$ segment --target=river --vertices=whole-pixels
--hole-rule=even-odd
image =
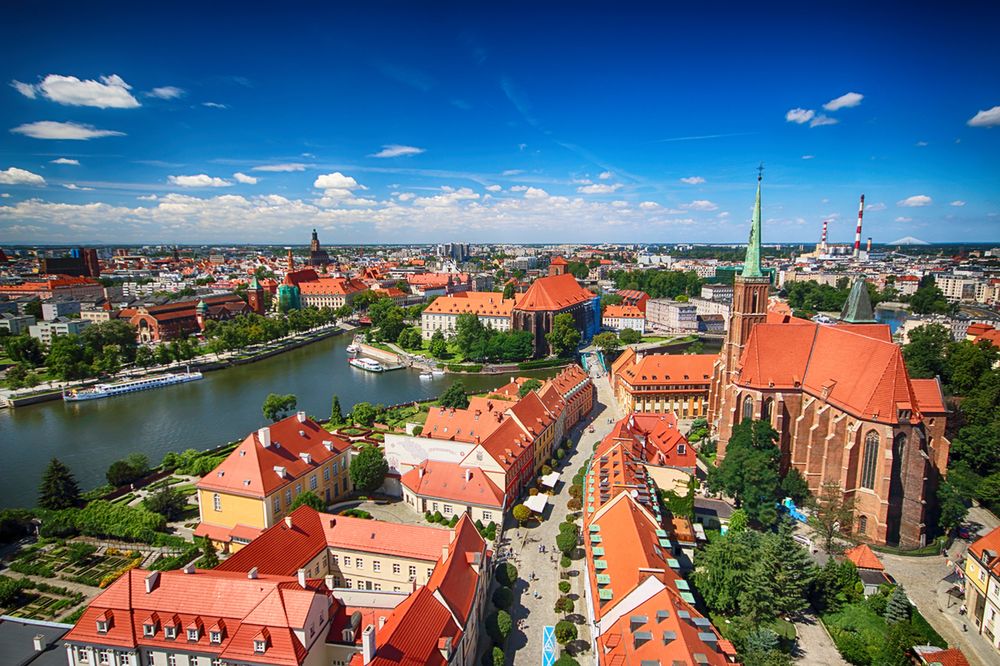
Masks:
[[[75,403],[51,402],[0,411],[0,507],[34,506],[42,471],[53,456],[70,466],[83,490],[102,485],[109,464],[134,452],[144,453],[154,465],[168,452],[189,449],[205,450],[242,437],[266,423],[260,409],[268,392],[296,394],[299,408],[321,419],[329,416],[332,396],[338,394],[345,413],[357,402],[396,404],[439,395],[459,377],[451,375],[422,380],[416,370],[405,369],[378,375],[349,367],[345,349],[352,337],[343,334],[258,362],[208,373],[203,380],[113,398]],[[467,375],[460,378],[471,392],[485,391],[509,380],[510,375]],[[548,375],[553,371],[520,374]]]

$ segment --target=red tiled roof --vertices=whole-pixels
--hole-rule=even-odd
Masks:
[[[573,274],[566,273],[561,275],[541,277],[534,281],[515,306],[515,310],[530,311],[558,311],[595,298],[594,294],[587,289],[580,286]]]
[[[456,314],[471,313],[483,317],[489,317],[500,318],[509,317],[515,305],[515,299],[503,299],[500,292],[460,292],[455,294],[438,297],[423,311],[428,314]]]
[[[263,532],[249,544],[232,555],[215,568],[220,571],[239,571],[246,572],[256,566],[261,574],[292,576],[327,547],[326,535],[323,529],[322,521],[324,515],[303,504],[290,514],[291,527],[283,520]]]
[[[921,651],[920,655],[929,666],[970,666],[969,662],[962,651],[957,648],[952,648],[948,649],[937,649],[934,651]]]
[[[982,562],[984,551],[990,550],[994,555],[988,566],[992,570],[995,575],[1000,575],[1000,527],[994,529],[986,535],[978,539],[969,546],[968,550],[978,561]]]
[[[465,626],[473,609],[473,604],[480,580],[480,572],[487,571],[489,564],[486,560],[486,544],[467,514],[464,514],[456,526],[454,538],[450,544],[448,557],[436,567],[426,586],[439,593],[447,606],[458,619],[460,626]]]
[[[641,309],[634,305],[626,305],[608,305],[603,314],[603,318],[626,318],[641,319],[645,316]]]
[[[613,427],[611,432],[600,442],[596,450],[596,455],[600,456],[616,447],[621,447],[636,459],[657,466],[692,468],[696,465],[696,454],[684,435],[678,429],[676,416],[672,414],[646,414],[636,413],[618,421]],[[684,445],[684,453],[680,452],[679,445]]]
[[[910,379],[911,385],[919,409],[922,414],[946,414],[948,411],[944,403],[944,398],[940,384],[937,379]]]
[[[712,354],[685,354],[681,355],[659,354],[649,354],[633,364],[620,367],[620,375],[632,386],[675,384],[691,385],[696,384],[708,385],[711,381],[713,366],[719,356]]]
[[[428,526],[398,524],[339,515],[321,514],[327,545],[336,548],[424,560],[431,562],[440,559],[443,547],[449,543],[451,531]]]
[[[439,639],[450,638],[453,646],[457,647],[463,631],[458,627],[448,609],[436,598],[428,586],[423,586],[404,600],[393,612],[383,627],[376,631],[376,655],[368,666],[386,666],[407,665],[444,666],[448,663],[439,649]],[[362,665],[361,654],[354,654],[350,666]]]
[[[347,295],[356,293],[367,290],[367,286],[363,283],[357,280],[337,277],[339,278],[322,278],[311,281],[303,281],[298,284],[301,293],[305,295],[316,295],[320,296],[331,295]]]
[[[884,567],[876,555],[868,545],[862,543],[844,552],[845,558],[851,561],[858,569],[870,569],[882,571]]]
[[[465,409],[456,409],[440,407],[430,407],[421,435],[433,439],[459,441],[469,443],[486,438],[498,428],[503,419],[502,413],[514,402],[492,398],[474,397],[469,400],[469,407]]]
[[[312,472],[317,472],[322,465],[350,448],[350,443],[330,433],[300,412],[269,426],[270,446],[264,447],[261,441],[261,432],[257,431],[247,436],[241,444],[218,466],[197,484],[198,489],[215,490],[256,497],[265,497],[280,488]],[[284,468],[284,477],[278,474],[275,467]],[[330,442],[330,451],[324,443]],[[304,454],[309,456],[308,463]]]
[[[493,483],[480,468],[461,467],[458,463],[427,460],[402,476],[401,483],[413,492],[420,496],[490,507],[502,508],[504,504],[504,492]]]

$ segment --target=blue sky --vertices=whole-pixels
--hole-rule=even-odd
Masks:
[[[102,3],[21,3],[5,9],[0,44],[0,242],[223,242],[304,243],[315,226],[326,243],[460,241],[557,242],[735,242],[745,240],[758,162],[764,162],[764,242],[816,242],[825,218],[833,241],[853,240],[858,196],[866,193],[865,235],[884,243],[909,234],[930,241],[1000,241],[1000,52],[996,47],[997,5],[866,7],[711,3],[710,9],[652,7],[629,3],[468,4],[363,3],[315,8],[284,2],[267,10],[217,3],[169,3],[170,10],[123,9]]]

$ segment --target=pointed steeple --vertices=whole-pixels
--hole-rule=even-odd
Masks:
[[[758,184],[750,233],[745,260],[741,276],[745,278],[763,278],[760,261],[761,239],[761,194],[762,166],[758,174]]]
[[[874,313],[865,279],[859,276],[853,284],[839,319],[845,323],[857,324],[864,323],[876,323]]]
[[[255,274],[252,278],[249,284],[248,289],[250,291],[254,291],[258,290],[262,288]]]

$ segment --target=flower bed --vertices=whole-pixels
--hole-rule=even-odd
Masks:
[[[360,428],[352,426],[346,426],[336,429],[335,434],[350,438],[365,437],[371,433],[371,430],[364,428]]]

